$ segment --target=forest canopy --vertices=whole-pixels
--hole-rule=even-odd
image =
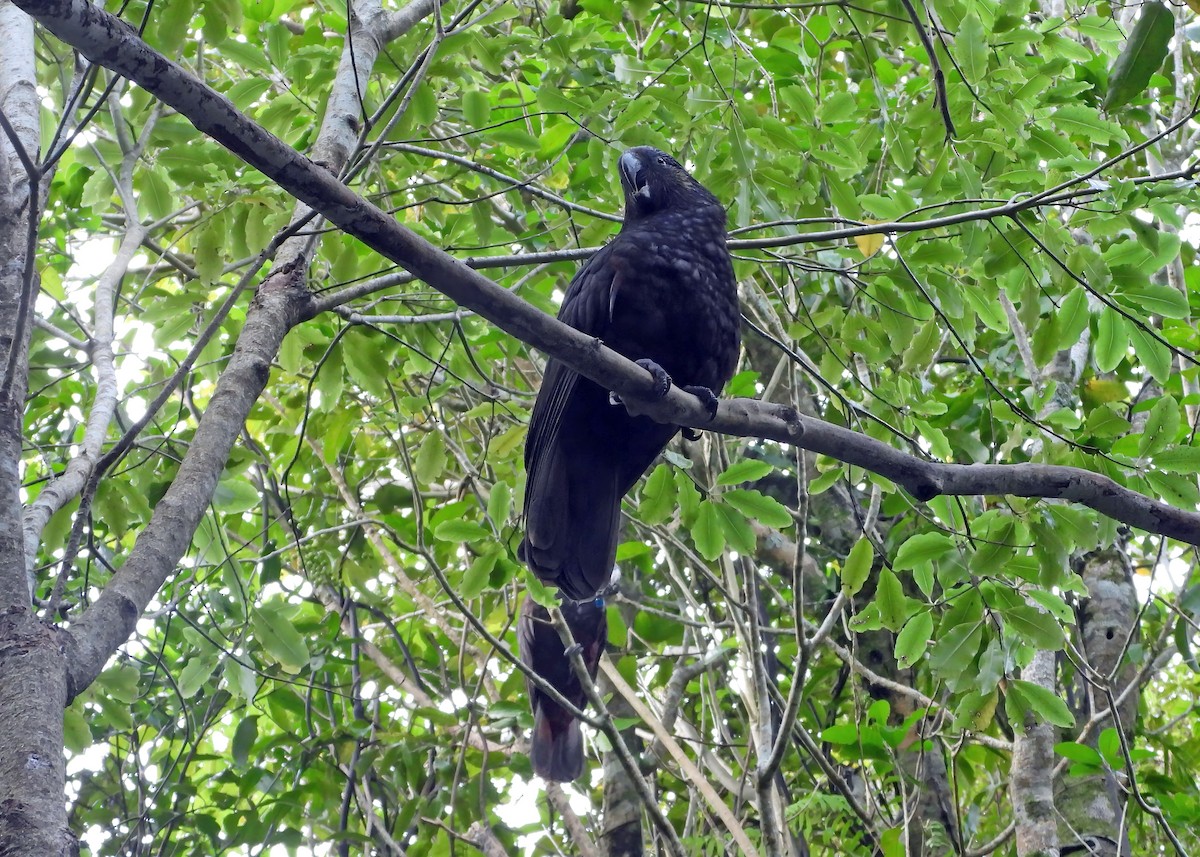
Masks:
[[[0,854],[644,854],[897,855],[1180,854],[1199,848],[1196,733],[1200,421],[1195,10],[1189,5],[957,0],[607,2],[160,0],[94,6],[81,0],[0,0],[0,719]],[[571,785],[544,784],[529,767],[526,677],[515,661],[519,600],[555,601],[519,562],[526,428],[549,354],[662,420],[700,427],[700,440],[675,440],[625,500],[607,647],[587,718],[585,775]],[[648,402],[646,372],[552,320],[572,275],[620,226],[619,156],[643,144],[671,153],[727,207],[744,348],[714,420],[685,392]]]

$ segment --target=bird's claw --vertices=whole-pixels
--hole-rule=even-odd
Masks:
[[[682,434],[685,439],[689,441],[697,441],[701,439],[702,433],[694,428],[688,427],[682,427]]]
[[[701,386],[687,386],[682,387],[683,391],[695,396],[699,399],[706,410],[710,420],[715,418],[717,414],[719,400],[712,390],[707,387]],[[687,430],[685,430],[685,438],[687,435]],[[689,437],[691,440],[697,439]]]
[[[653,380],[653,386],[648,396],[652,400],[659,400],[666,396],[672,384],[671,376],[659,365],[649,358],[644,358],[635,361],[637,365],[650,373]],[[609,403],[615,406],[624,404],[622,400],[616,392],[609,392]]]
[[[580,644],[576,643],[564,649],[565,656],[569,658],[576,654],[582,654],[583,648]]]
[[[645,358],[635,361],[637,365],[649,372],[652,376],[654,385],[651,391],[652,398],[656,400],[663,398],[669,390],[672,384],[671,376],[659,365],[651,359]]]

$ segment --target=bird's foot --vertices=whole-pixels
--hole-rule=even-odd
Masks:
[[[576,643],[564,649],[564,655],[569,658],[575,654],[582,654],[583,648],[580,644]]]
[[[649,372],[653,379],[653,387],[650,393],[653,399],[657,400],[666,396],[672,384],[671,376],[659,365],[651,359],[644,358],[635,361],[637,365]]]
[[[710,420],[715,418],[717,413],[719,399],[711,389],[703,386],[689,386],[682,387],[683,391],[688,393],[697,397],[705,408],[709,416]],[[687,431],[685,428],[685,436],[687,436]],[[691,440],[697,439],[689,437]]]
[[[651,359],[645,358],[635,361],[637,365],[649,372],[653,380],[653,386],[649,393],[649,399],[654,400],[662,399],[668,392],[672,384],[671,376],[659,365]],[[623,401],[617,393],[610,391],[609,400],[611,405],[622,405]]]

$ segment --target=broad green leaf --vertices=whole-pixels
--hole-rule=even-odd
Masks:
[[[261,497],[259,490],[243,477],[228,476],[219,482],[213,496],[213,504],[219,511],[229,513],[243,513],[260,505]]]
[[[1169,286],[1156,284],[1148,281],[1134,285],[1124,285],[1116,296],[1140,314],[1152,314],[1174,319],[1187,318],[1189,309],[1186,297],[1178,290]]]
[[[255,636],[265,650],[286,672],[294,674],[300,672],[309,662],[310,657],[306,642],[278,604],[265,605],[251,614],[251,622]]]
[[[1174,17],[1170,8],[1158,0],[1149,0],[1142,4],[1140,15],[1125,45],[1109,72],[1108,90],[1105,95],[1103,105],[1106,110],[1113,110],[1128,103],[1146,89],[1152,76],[1162,65],[1167,55],[1170,40],[1174,33]]]
[[[507,521],[511,507],[512,489],[506,481],[500,480],[492,485],[487,504],[488,516],[496,527],[503,527]]]
[[[494,551],[475,558],[464,574],[462,582],[459,588],[459,595],[465,599],[473,598],[480,594],[488,585],[491,573],[495,566],[500,554]]]
[[[717,480],[717,485],[733,485],[748,482],[755,482],[772,472],[773,468],[769,463],[760,460],[747,458],[731,464],[727,469],[720,474]]]
[[[822,740],[832,744],[846,746],[852,746],[858,744],[859,740],[859,730],[854,724],[840,724],[829,727],[822,731],[821,736]]]
[[[462,109],[464,118],[471,127],[481,128],[487,125],[490,117],[491,105],[487,94],[478,89],[469,89],[462,94]]]
[[[970,83],[981,82],[988,68],[988,55],[990,48],[982,23],[974,12],[970,12],[962,18],[958,27],[954,43],[957,49],[955,53],[961,68]]]
[[[853,596],[859,592],[869,575],[874,559],[874,550],[870,540],[865,537],[860,537],[850,551],[842,568],[842,586],[847,595]]]
[[[1020,680],[1011,680],[1008,687],[1008,700],[1015,700],[1020,708],[1034,713],[1039,720],[1064,728],[1074,727],[1074,718],[1063,699],[1054,692],[1031,682]],[[1023,718],[1013,718],[1017,726],[1023,722]]]
[[[241,718],[235,730],[231,748],[233,761],[240,768],[245,768],[248,764],[251,757],[251,752],[258,738],[258,716]]]
[[[928,532],[914,535],[908,538],[901,546],[897,552],[893,565],[898,570],[912,569],[917,563],[931,561],[939,558],[955,548],[954,540],[947,533],[937,532]]]
[[[791,515],[787,508],[776,500],[755,490],[745,489],[733,489],[722,494],[721,498],[752,520],[775,529],[784,529],[790,527],[793,523]]]
[[[1175,399],[1169,395],[1164,395],[1156,402],[1147,418],[1139,443],[1138,454],[1143,457],[1153,454],[1175,442],[1181,422],[1180,409]]]
[[[937,639],[930,652],[929,660],[931,668],[939,673],[949,675],[961,675],[969,668],[978,650],[982,635],[982,623],[977,621],[962,624],[940,631]]]
[[[435,482],[442,478],[447,466],[447,455],[444,438],[440,431],[430,431],[422,441],[418,449],[413,465],[414,475],[418,482],[427,485]]]
[[[161,219],[170,214],[174,208],[174,202],[169,184],[158,170],[148,168],[139,173],[136,185],[139,191],[139,199],[144,205],[146,213],[153,219]]]
[[[1032,606],[1024,605],[1000,611],[1008,626],[1023,640],[1034,647],[1045,650],[1056,651],[1063,647],[1064,637],[1063,630],[1055,617]]]
[[[641,519],[649,524],[659,524],[668,519],[675,508],[676,491],[671,468],[664,464],[660,464],[654,470],[641,489],[638,508]]]
[[[1099,313],[1097,319],[1097,332],[1094,342],[1094,355],[1097,368],[1102,372],[1109,372],[1115,369],[1125,356],[1129,341],[1126,322],[1111,308],[1105,307]]]
[[[1079,342],[1080,338],[1087,327],[1090,317],[1090,310],[1086,293],[1083,288],[1075,287],[1063,301],[1056,314],[1057,326],[1059,335],[1057,341],[1058,349],[1067,349]]]
[[[1154,465],[1160,469],[1176,473],[1187,474],[1193,474],[1200,473],[1200,447],[1186,446],[1179,446],[1165,449],[1154,454],[1152,458]]]
[[[725,538],[720,519],[712,501],[705,500],[700,503],[697,515],[691,530],[697,549],[704,558],[710,561],[714,560],[722,554],[725,546]]]
[[[454,543],[473,543],[492,538],[492,534],[483,526],[475,522],[457,518],[453,518],[437,523],[433,530],[434,537],[442,541]]]
[[[906,669],[916,664],[924,654],[931,641],[933,626],[933,616],[927,611],[921,611],[907,621],[897,636],[895,646],[895,656],[900,667]]]
[[[214,653],[188,657],[178,677],[178,686],[180,694],[184,699],[189,699],[195,695],[216,670],[218,663],[218,656]]]
[[[1128,327],[1132,346],[1137,357],[1150,373],[1153,378],[1161,384],[1166,384],[1170,377],[1172,369],[1172,355],[1168,347],[1161,342],[1140,324],[1130,324]]]
[[[89,717],[83,712],[82,700],[77,698],[75,703],[65,709],[63,727],[64,733],[63,738],[66,749],[73,754],[82,753],[92,745],[94,740],[91,730]]]
[[[1057,754],[1077,763],[1100,766],[1103,760],[1098,752],[1092,747],[1074,742],[1060,742],[1053,747]]]
[[[137,669],[128,664],[107,668],[98,679],[107,695],[116,701],[128,705],[134,703],[138,698],[139,674]]]
[[[726,503],[717,502],[712,504],[717,513],[721,523],[721,527],[726,539],[727,546],[744,556],[753,556],[757,547],[757,537],[750,523],[745,516]]]
[[[909,616],[909,601],[904,594],[900,581],[890,569],[883,567],[880,571],[875,601],[879,606],[880,616],[884,626],[890,630],[895,631],[899,630]]]

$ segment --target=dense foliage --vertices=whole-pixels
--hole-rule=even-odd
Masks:
[[[1195,204],[1195,65],[1185,8],[945,0],[773,4],[586,0],[490,4],[452,0],[383,49],[364,97],[362,142],[343,174],[353,188],[456,257],[495,257],[484,272],[549,313],[582,257],[614,234],[621,207],[614,163],[625,146],[651,144],[676,154],[728,207],[744,316],[745,354],[729,395],[765,397],[940,462],[1077,465],[1180,508],[1196,509],[1200,274],[1188,213]],[[589,778],[544,801],[524,756],[525,679],[511,664],[515,607],[528,582],[517,558],[525,428],[543,357],[316,219],[299,233],[319,245],[307,280],[326,310],[289,333],[187,555],[117,659],[66,711],[72,826],[100,854],[327,853],[446,854],[460,837],[548,855],[603,839],[602,790],[621,770],[594,729]],[[636,699],[602,684],[666,817],[689,853],[722,853],[730,835],[714,801],[763,849],[767,800],[814,854],[903,853],[1014,853],[1013,736],[1038,721],[1058,728],[1061,816],[1080,828],[1069,794],[1118,771],[1124,831],[1137,854],[1168,853],[1172,837],[1198,847],[1194,551],[1068,502],[993,496],[940,497],[923,504],[875,473],[777,443],[712,436],[674,444],[628,501],[620,592],[610,608],[610,657]],[[124,440],[91,492],[56,513],[42,535],[36,596],[68,623],[121,565],[176,471],[240,332],[269,244],[288,225],[293,199],[138,88],[93,67],[73,77],[72,52],[51,38],[40,46],[45,152],[65,142],[41,223],[39,320],[31,351],[24,486],[29,502],[65,466],[97,399],[95,338],[108,300],[119,403],[104,449]],[[344,47],[346,5],[274,0],[138,0],[119,14],[269,130],[302,152],[315,144]],[[1094,664],[1082,615],[1119,630],[1112,663]],[[137,250],[108,293],[98,270],[130,235]],[[1025,673],[1038,651],[1060,653],[1049,683]],[[1120,724],[1102,715],[1135,675],[1137,684]],[[782,752],[778,779],[756,779],[777,739]],[[1097,599],[1116,591],[1119,610],[1100,614]],[[1103,560],[1119,569],[1111,581],[1088,570]]]

